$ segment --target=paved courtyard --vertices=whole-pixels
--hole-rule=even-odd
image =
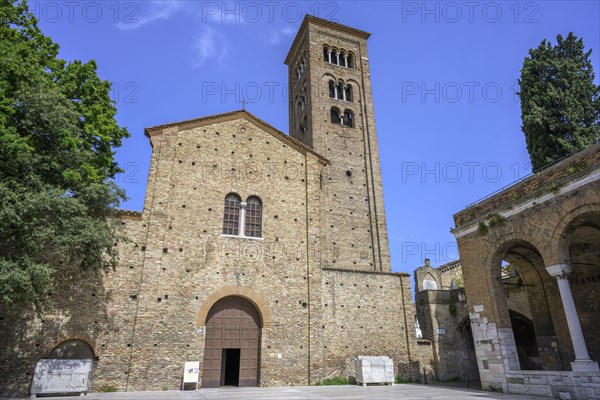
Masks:
[[[387,400],[404,399],[408,400],[431,399],[442,399],[473,400],[482,399],[493,400],[497,399],[534,400],[543,400],[548,398],[542,397],[505,394],[431,385],[411,384],[402,384],[391,386],[371,386],[367,387],[355,386],[317,386],[270,388],[231,388],[203,389],[196,391],[131,392],[125,393],[92,393],[83,398],[90,400],[177,400],[266,400],[270,399],[285,400]],[[45,397],[46,400],[51,399],[65,399],[65,397]]]

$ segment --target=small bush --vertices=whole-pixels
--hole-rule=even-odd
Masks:
[[[487,225],[484,223],[486,222],[480,221],[478,225],[478,233],[482,235],[483,235],[487,234],[488,230]]]
[[[454,317],[456,317],[457,313],[457,305],[454,303],[450,303],[449,306],[449,313]]]
[[[117,389],[113,386],[106,386],[101,390],[104,392],[117,392]]]
[[[321,380],[323,381],[317,381],[316,386],[333,385],[347,385],[351,384],[351,380],[346,377],[338,376],[337,377]]]
[[[395,383],[398,384],[409,383],[413,383],[413,382],[412,378],[405,378],[399,375],[395,377]]]
[[[493,227],[497,225],[501,224],[504,222],[504,218],[501,215],[497,214],[492,214],[488,219],[488,223],[489,227]]]
[[[566,167],[566,171],[567,175],[570,175],[585,169],[585,165],[581,163],[577,163],[577,164],[572,165],[567,168]]]
[[[553,184],[549,189],[549,193],[550,192],[555,195],[558,195],[560,192],[561,186],[557,184]]]

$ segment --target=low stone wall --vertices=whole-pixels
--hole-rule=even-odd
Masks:
[[[542,192],[556,190],[566,182],[572,181],[596,169],[600,161],[600,144],[595,144],[553,165],[548,167],[509,187],[462,210],[454,215],[455,224],[457,228],[469,223],[480,220],[484,216],[498,209],[517,205],[541,194]]]
[[[585,373],[568,371],[531,371],[517,370],[515,371],[510,371],[506,374],[508,389],[508,393],[553,397],[562,399],[581,400],[595,400],[600,399],[600,372],[589,372]]]

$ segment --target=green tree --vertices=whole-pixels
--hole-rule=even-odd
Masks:
[[[116,265],[118,255],[114,243],[120,239],[115,217],[116,208],[125,197],[124,192],[111,181],[120,170],[114,159],[114,148],[120,146],[123,138],[128,137],[128,131],[116,123],[116,106],[110,98],[110,83],[97,77],[95,62],[67,62],[58,58],[58,45],[43,34],[25,1],[0,0],[0,302],[44,305],[45,294],[52,288],[53,272],[65,265],[74,265],[86,269],[100,271]]]
[[[564,156],[588,146],[600,140],[600,86],[594,84],[594,73],[590,58],[591,50],[585,52],[583,40],[576,37],[572,32],[565,39],[558,34],[556,46],[545,40],[536,48],[530,50],[524,61],[519,80],[522,118],[522,127],[534,171]]]

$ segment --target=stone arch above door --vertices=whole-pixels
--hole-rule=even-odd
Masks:
[[[251,302],[258,309],[261,319],[261,328],[270,326],[272,321],[271,316],[266,303],[260,295],[248,288],[241,286],[228,286],[220,289],[209,296],[203,303],[197,315],[196,322],[196,326],[199,327],[205,326],[208,314],[213,305],[223,298],[230,296],[236,296],[241,297]]]

